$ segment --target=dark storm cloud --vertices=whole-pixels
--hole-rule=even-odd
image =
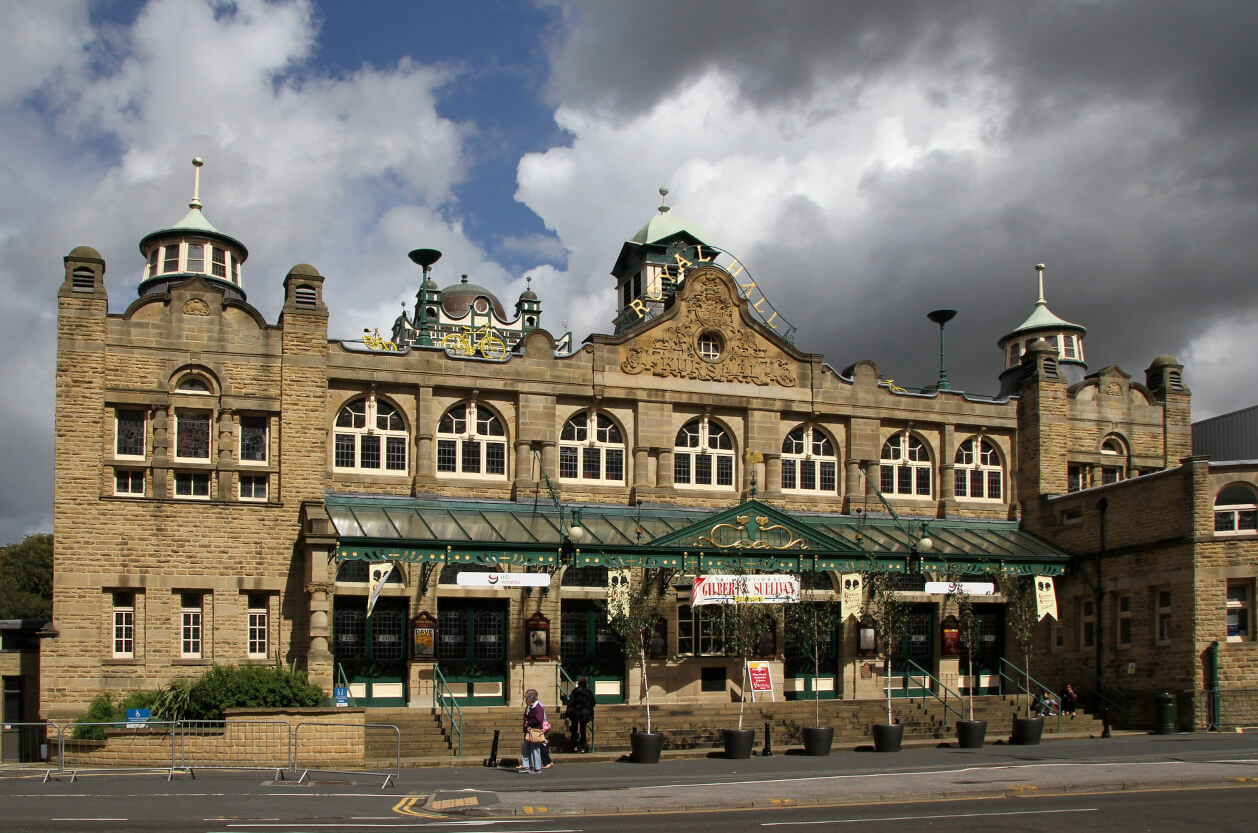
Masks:
[[[654,108],[714,69],[735,84],[746,106],[768,113],[806,107],[819,90],[838,91],[854,105],[884,82],[914,85],[942,107],[963,94],[995,103],[984,115],[987,158],[977,162],[963,154],[929,154],[904,170],[868,170],[859,187],[865,219],[855,227],[836,230],[812,209],[786,198],[778,208],[776,241],[811,240],[785,259],[779,251],[740,252],[747,261],[770,265],[780,275],[761,274],[778,306],[800,326],[799,344],[841,367],[859,358],[873,358],[887,375],[907,384],[929,384],[937,374],[937,329],[923,317],[934,306],[952,306],[962,312],[948,332],[951,376],[969,391],[993,393],[1001,361],[994,342],[1029,315],[1035,299],[1034,262],[1048,262],[1048,301],[1057,314],[1088,327],[1088,358],[1092,370],[1116,362],[1139,381],[1153,356],[1180,353],[1224,319],[1258,310],[1258,167],[1251,161],[1258,143],[1258,98],[1251,89],[1258,70],[1258,5],[1250,3],[1119,2],[811,3],[714,2],[584,3],[567,15],[572,35],[556,47],[552,92],[564,105],[627,118]],[[1196,399],[1197,415],[1254,404],[1247,385],[1235,385]]]

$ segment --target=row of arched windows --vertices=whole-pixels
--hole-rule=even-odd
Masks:
[[[341,471],[403,474],[408,471],[409,438],[400,410],[372,394],[353,400],[341,408],[335,421],[334,468]],[[441,416],[436,434],[436,471],[440,476],[507,477],[507,430],[501,417],[488,406],[471,400],[452,407]],[[614,486],[628,482],[628,451],[624,433],[611,417],[593,408],[574,413],[563,425],[558,444],[558,478],[563,481]],[[677,432],[673,450],[673,481],[677,487],[720,490],[736,488],[736,455],[731,431],[707,415],[688,420]],[[839,494],[839,460],[834,439],[817,425],[801,425],[788,432],[781,445],[781,489],[788,493]],[[924,439],[909,431],[901,431],[885,441],[880,454],[879,487],[883,494],[932,498],[937,488],[935,460]],[[986,437],[972,437],[959,444],[954,459],[954,489],[956,497],[1001,502],[1006,496],[1004,465],[996,445]]]

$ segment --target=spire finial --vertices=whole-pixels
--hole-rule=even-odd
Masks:
[[[199,209],[203,206],[199,199],[199,181],[200,169],[204,163],[201,157],[195,157],[191,160],[194,167],[194,176],[193,195],[188,208]]]
[[[1038,263],[1035,268],[1038,276],[1038,294],[1037,305],[1046,305],[1044,290],[1044,282],[1043,275],[1045,268],[1045,264],[1041,263]]]
[[[526,276],[526,291],[530,290],[531,289],[531,285],[532,277],[530,276]]]
[[[658,190],[662,198],[661,204],[658,208],[659,214],[665,214],[671,209],[664,201],[668,194],[670,189],[666,186],[660,186]]]

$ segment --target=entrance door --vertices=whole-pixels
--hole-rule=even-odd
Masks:
[[[566,600],[562,603],[561,626],[561,659],[563,670],[573,682],[586,677],[598,703],[624,703],[624,687],[625,659],[616,636],[608,626],[606,614],[595,602],[587,600]]]
[[[406,600],[380,598],[370,617],[366,616],[366,597],[341,597],[334,601],[334,656],[339,669],[336,680],[339,686],[342,672],[349,683],[350,695],[356,705],[375,706],[404,706],[406,702]]]
[[[893,677],[900,677],[900,681],[892,680],[894,697],[923,697],[930,685],[929,681],[917,668],[933,673],[935,609],[932,604],[916,604],[911,606],[908,616],[908,631],[893,664]]]
[[[1000,605],[975,605],[976,627],[976,643],[974,651],[973,672],[976,686],[975,694],[994,694],[999,692],[999,665],[1004,652],[1004,607]],[[963,674],[967,671],[966,657],[963,652],[960,669]],[[961,688],[962,693],[969,693],[970,684]]]
[[[502,705],[506,703],[506,636],[507,606],[505,601],[487,600],[444,600],[439,600],[437,647],[438,667],[446,680],[456,701],[462,705]]]
[[[818,635],[817,660],[815,664],[808,637],[811,637],[811,628],[803,640],[789,627],[785,629],[784,650],[784,686],[786,699],[835,699],[837,690],[838,647],[837,630],[827,632],[823,630]]]

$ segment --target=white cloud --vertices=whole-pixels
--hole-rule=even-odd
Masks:
[[[1258,341],[1258,313],[1248,312],[1216,321],[1209,329],[1190,340],[1182,355],[1178,357],[1185,366],[1185,382],[1194,395],[1194,420],[1199,420],[1255,405],[1251,371],[1247,358]]]

